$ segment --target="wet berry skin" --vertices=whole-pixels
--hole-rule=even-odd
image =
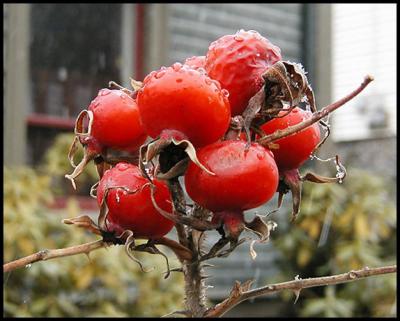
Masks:
[[[232,116],[241,114],[247,106],[249,99],[257,93],[261,88],[263,84],[262,74],[273,64],[282,59],[280,49],[265,38],[255,31],[247,31],[241,30],[233,35],[226,35],[218,39],[211,44],[206,55],[205,68],[208,75],[212,78],[219,81],[222,87],[228,90]]]
[[[100,90],[96,98],[89,105],[88,110],[93,112],[93,121],[91,134],[101,146],[132,151],[137,150],[145,140],[147,136],[141,123],[138,106],[135,100],[121,90],[112,90],[104,88]]]
[[[163,130],[172,130],[182,133],[194,146],[199,147],[215,142],[224,135],[229,126],[230,120],[230,111],[228,97],[228,93],[220,87],[218,81],[213,80],[203,73],[176,62],[173,66],[152,72],[144,79],[143,86],[138,92],[137,101],[143,126],[151,137],[155,138],[161,134]]]
[[[212,176],[194,164],[190,163],[185,175],[185,183],[186,189],[189,195],[195,202],[208,209],[214,212],[227,211],[241,211],[254,208],[259,206],[271,199],[277,189],[279,177],[278,172],[272,152],[257,143],[252,143],[247,151],[245,150],[246,142],[242,140],[227,140],[214,143],[202,148],[197,151],[197,155],[200,162],[216,175]]]
[[[272,151],[275,157],[275,160],[280,171],[289,170],[298,168],[308,159],[320,140],[320,129],[318,123],[314,123],[314,124],[299,132],[275,141],[273,142],[279,145],[279,149],[273,149]],[[283,130],[289,127],[297,124],[311,117],[312,113],[304,110],[296,106],[289,114],[280,118],[275,118],[262,125],[261,128],[267,135],[273,133],[278,130]],[[282,117],[286,112],[282,111],[277,115]]]
[[[106,171],[100,181],[97,191],[97,201],[100,206],[107,190],[109,190],[106,201],[109,212],[107,216],[107,225],[110,231],[114,231],[119,234],[126,229],[131,230],[134,234],[134,238],[156,239],[161,237],[168,233],[175,224],[161,215],[153,205],[151,198],[151,192],[148,179],[143,177],[138,167],[132,164],[126,163],[118,163],[116,166]],[[156,189],[154,195],[157,205],[165,211],[172,212],[172,206],[170,194],[167,186],[164,182],[153,179]]]

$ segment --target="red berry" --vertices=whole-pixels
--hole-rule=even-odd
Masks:
[[[279,145],[279,149],[273,149],[272,151],[275,157],[276,163],[280,171],[299,168],[309,157],[319,142],[320,140],[320,131],[318,123],[314,123],[314,124],[295,134],[285,137],[274,142]],[[303,110],[296,106],[290,113],[283,117],[279,118],[275,118],[262,125],[261,128],[267,134],[271,134],[277,130],[282,130],[288,127],[295,125],[312,116],[311,112]],[[284,115],[287,112],[281,111],[278,116]]]
[[[186,59],[184,64],[196,70],[200,68],[203,68],[204,70],[205,64],[205,56],[194,56]]]
[[[151,191],[148,180],[142,176],[138,167],[128,163],[119,163],[114,167],[106,171],[100,181],[97,191],[97,201],[100,206],[107,189],[110,189],[106,201],[109,211],[107,218],[109,230],[119,233],[127,229],[131,230],[136,238],[144,238],[157,239],[168,233],[175,224],[161,215],[153,205],[151,198]],[[154,179],[154,183],[156,187],[154,194],[155,200],[158,206],[165,211],[172,212],[172,205],[169,190],[165,183]]]
[[[89,106],[88,110],[93,112],[93,120],[91,136],[95,138],[101,146],[132,151],[137,150],[144,142],[147,136],[140,121],[139,111],[135,100],[121,90],[101,89],[96,97]]]
[[[163,130],[172,130],[180,132],[191,141],[194,146],[203,146],[211,143],[221,138],[228,128],[230,121],[230,114],[229,101],[217,81],[211,79],[204,74],[189,67],[177,63],[170,67],[152,72],[144,79],[143,86],[138,93],[137,100],[142,122],[148,134],[154,138],[160,135]]]
[[[273,64],[282,59],[280,49],[265,38],[255,31],[247,31],[241,30],[234,35],[226,35],[213,42],[210,46],[206,56],[205,69],[210,77],[219,81],[222,87],[228,90],[232,116],[241,114],[247,106],[249,99],[257,93],[261,88],[263,84],[262,74]]]
[[[214,212],[225,211],[241,211],[257,207],[268,201],[275,194],[278,184],[278,170],[271,152],[260,145],[256,143],[252,143],[247,151],[245,150],[246,142],[239,140],[228,140],[214,143],[198,150],[197,154],[199,161],[215,174],[215,176],[210,175],[191,162],[185,174],[185,183],[186,189],[190,197],[198,204]]]

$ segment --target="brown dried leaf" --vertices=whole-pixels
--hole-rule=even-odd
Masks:
[[[101,235],[101,231],[95,223],[90,217],[86,215],[82,215],[71,219],[64,219],[62,222],[65,224],[71,225],[75,225],[79,227],[81,227],[95,234],[100,235]]]
[[[338,180],[335,176],[334,178],[330,177],[325,177],[311,172],[307,172],[304,176],[301,177],[301,180],[304,181],[308,181],[316,183],[333,183],[338,181]]]
[[[192,257],[192,253],[188,248],[173,240],[165,237],[160,238],[154,241],[156,244],[160,244],[166,246],[172,250],[178,258],[181,261],[186,260],[190,260]]]
[[[292,194],[293,208],[291,221],[293,222],[296,218],[299,213],[301,201],[302,179],[301,181],[300,175],[298,169],[293,169],[295,170],[286,171],[282,173],[283,182],[290,190]]]
[[[161,173],[158,166],[157,167],[155,171],[155,177],[162,180],[167,180],[180,176],[184,174],[188,166],[189,162],[189,158],[185,158],[177,163],[169,170],[165,173]]]
[[[248,223],[246,221],[245,226],[245,228],[256,234],[259,238],[259,240],[253,240],[250,244],[250,254],[253,260],[256,258],[257,254],[254,249],[254,245],[256,242],[259,243],[264,243],[268,241],[270,233],[271,229],[272,231],[277,227],[276,223],[272,221],[264,222],[261,217],[257,215],[252,221]]]

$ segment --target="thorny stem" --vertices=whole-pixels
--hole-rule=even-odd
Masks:
[[[367,75],[361,85],[355,90],[343,98],[325,107],[319,111],[314,113],[311,117],[300,123],[289,127],[283,130],[278,130],[271,134],[263,137],[258,140],[259,143],[266,144],[270,143],[284,137],[291,135],[304,129],[317,122],[349,101],[359,94],[363,90],[364,90],[371,81],[373,81],[373,76]]]
[[[94,250],[108,246],[107,243],[103,242],[103,240],[98,240],[96,241],[87,243],[79,245],[61,249],[46,249],[22,258],[16,260],[3,265],[3,272],[8,272],[18,268],[25,267],[26,265],[34,263],[39,261],[43,261],[56,258],[70,256],[83,253],[87,254]]]
[[[182,214],[186,214],[186,210],[184,194],[181,186],[179,182],[178,178],[174,178],[167,181],[169,190],[170,190],[172,201],[173,199],[173,206],[175,211]],[[188,246],[187,233],[183,224],[177,222],[175,225],[177,232],[179,243],[186,247]]]
[[[202,238],[199,236],[198,231],[192,230],[180,223],[175,223],[179,241],[179,243],[190,249],[192,253],[192,258],[188,260],[184,260],[182,264],[182,271],[184,275],[185,287],[185,306],[188,316],[193,317],[202,317],[206,310],[205,297],[205,287],[203,275],[203,268],[201,263],[199,260],[199,255],[197,248],[201,246]],[[167,181],[173,202],[175,212],[180,215],[187,216],[185,196],[182,188],[177,177]]]
[[[296,296],[299,294],[302,289],[320,286],[334,285],[358,280],[372,276],[393,273],[397,273],[397,268],[396,264],[391,266],[372,268],[366,267],[360,270],[352,271],[345,273],[331,276],[303,279],[296,279],[294,280],[276,284],[268,285],[252,290],[247,289],[243,291],[243,288],[249,287],[249,284],[241,286],[237,283],[231,292],[230,296],[222,302],[211,308],[204,314],[204,317],[217,317],[221,316],[243,301],[253,298],[283,290],[291,290],[295,292]]]

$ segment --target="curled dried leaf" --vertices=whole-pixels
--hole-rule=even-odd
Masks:
[[[101,235],[101,231],[94,221],[88,216],[87,215],[84,215],[69,219],[63,219],[62,223],[70,225],[75,225],[84,229],[92,233],[99,235]]]
[[[127,231],[127,235],[125,246],[125,251],[129,258],[131,259],[138,264],[141,270],[141,271],[146,273],[151,271],[154,270],[154,267],[153,267],[149,269],[144,269],[143,265],[140,260],[136,258],[133,254],[133,250],[135,249],[135,240],[133,236],[133,232],[128,230]]]
[[[256,242],[259,243],[264,243],[268,241],[269,240],[270,232],[274,230],[277,226],[277,223],[276,223],[272,221],[264,222],[260,215],[256,215],[254,219],[250,222],[249,223],[245,223],[245,226],[246,230],[251,231],[251,232],[256,234],[259,238],[259,240],[252,240],[250,244],[250,254],[253,260],[256,258],[257,254],[254,249],[254,245]]]
[[[292,208],[292,216],[291,221],[293,222],[296,218],[299,213],[301,201],[302,179],[301,181],[300,174],[297,168],[293,170],[291,170],[285,171],[281,173],[283,186],[284,185],[288,189],[290,189],[292,196],[292,203],[293,201]]]

